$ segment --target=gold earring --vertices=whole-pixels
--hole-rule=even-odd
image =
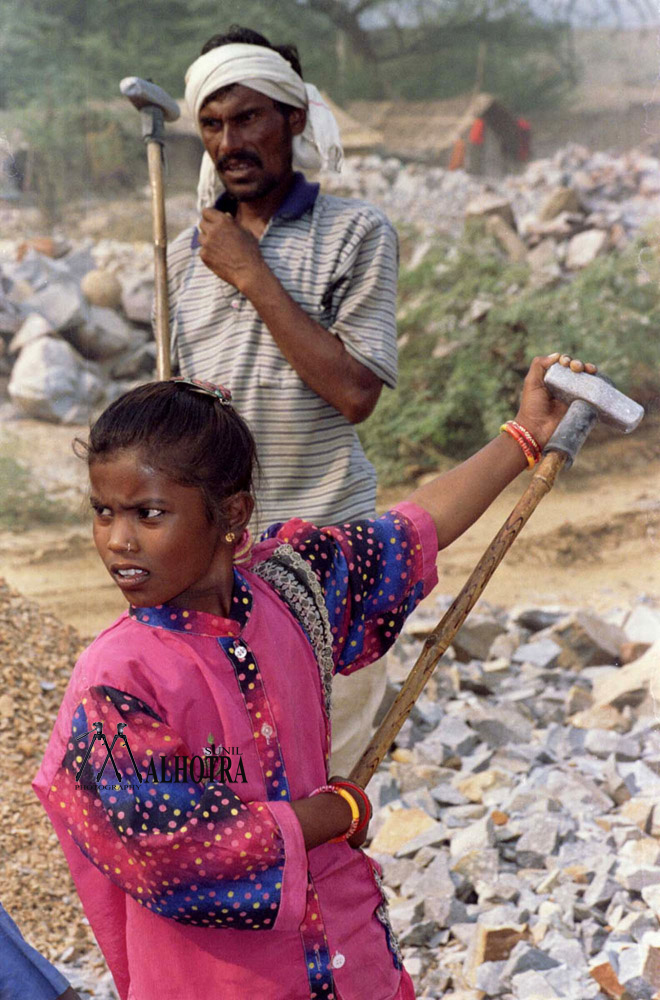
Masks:
[[[236,537],[234,531],[230,531],[225,534],[225,540],[228,544],[232,544],[235,540]]]

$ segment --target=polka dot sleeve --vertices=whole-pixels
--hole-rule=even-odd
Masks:
[[[336,671],[348,673],[367,665],[382,656],[395,640],[405,620],[437,581],[435,562],[437,551],[437,535],[429,515],[414,504],[404,503],[378,518],[319,528],[298,519],[273,527],[271,536],[289,544],[309,563],[321,585],[332,631]]]
[[[293,926],[297,926],[304,910],[307,861],[301,834],[293,839],[295,856],[288,859],[284,841],[292,843],[290,829],[286,835],[266,802],[243,802],[233,789],[240,789],[240,778],[230,770],[223,783],[203,776],[204,758],[191,756],[183,741],[150,707],[137,698],[111,687],[88,688],[73,716],[71,734],[62,765],[50,788],[50,806],[64,817],[70,835],[87,858],[107,877],[142,905],[156,913],[188,925],[261,931],[282,926],[283,886],[286,868],[287,885],[292,884],[292,869],[301,868],[293,882],[301,884],[298,907],[289,900],[284,907]]]

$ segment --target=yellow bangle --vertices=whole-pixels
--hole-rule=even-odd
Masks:
[[[359,823],[360,815],[359,806],[356,800],[348,790],[335,786],[333,786],[338,794],[347,801],[351,809],[351,823],[345,833],[338,837],[330,839],[329,843],[335,843],[347,840],[353,835]]]
[[[310,793],[310,797],[323,793],[331,793],[339,795],[347,801],[351,809],[351,822],[345,833],[328,841],[328,843],[334,843],[341,842],[350,838],[356,830],[359,824],[360,816],[359,806],[356,800],[352,794],[344,788],[333,784],[328,784],[319,787]]]

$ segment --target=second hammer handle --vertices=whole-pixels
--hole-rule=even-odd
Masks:
[[[526,490],[484,554],[454,601],[425,643],[421,653],[393,703],[362,756],[350,773],[349,778],[362,787],[366,786],[387,753],[440,659],[454,638],[508,550],[543,497],[551,490],[557,474],[566,460],[566,454],[554,451],[543,458]]]

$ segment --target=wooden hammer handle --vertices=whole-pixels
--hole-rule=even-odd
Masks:
[[[169,379],[171,372],[170,343],[166,253],[167,243],[161,144],[156,141],[147,141],[147,154],[152,205],[155,275],[155,333],[157,352],[156,364],[157,376],[159,380]]]
[[[564,452],[552,452],[542,459],[526,490],[482,557],[460,592],[435,629],[427,638],[421,653],[388,712],[362,756],[349,775],[351,780],[364,788],[384,758],[443,654],[451,643],[508,550],[539,503],[552,488],[557,474],[567,460]]]

